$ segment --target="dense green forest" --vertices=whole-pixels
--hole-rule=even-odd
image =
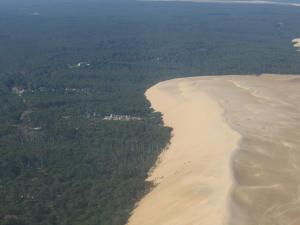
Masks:
[[[170,139],[171,129],[163,126],[160,114],[153,112],[144,96],[145,90],[157,82],[181,76],[220,74],[300,73],[300,54],[292,47],[291,40],[300,36],[300,8],[259,5],[248,6],[212,4],[111,1],[39,1],[35,0],[21,1],[11,1],[3,0],[0,4],[0,189],[0,225],[124,225],[136,202],[151,188],[151,184],[145,181],[148,172]],[[141,119],[113,121],[102,119],[109,114],[134,116]]]

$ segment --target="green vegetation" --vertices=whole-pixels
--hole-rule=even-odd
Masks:
[[[2,1],[0,5],[0,194],[0,225],[124,225],[134,205],[152,186],[145,180],[147,173],[154,164],[158,155],[170,140],[170,129],[162,126],[160,114],[152,112],[144,95],[145,90],[157,82],[180,76],[219,74],[300,73],[300,54],[295,51],[290,40],[300,36],[300,15],[299,8],[271,6],[252,6],[141,2],[108,2],[86,1],[49,3],[37,1],[18,2],[17,6],[11,1]],[[143,120],[121,121],[103,121],[103,117],[111,114],[137,116]]]

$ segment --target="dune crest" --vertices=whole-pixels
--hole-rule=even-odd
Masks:
[[[160,161],[148,179],[158,184],[140,201],[129,220],[128,225],[227,225],[253,225],[300,224],[300,199],[299,190],[300,154],[297,150],[300,146],[300,76],[263,75],[265,76],[216,76],[175,79],[159,83],[148,90],[146,95],[155,110],[162,112],[165,125],[173,127],[173,135],[169,148],[161,154]]]

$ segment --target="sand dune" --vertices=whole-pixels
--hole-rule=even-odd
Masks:
[[[161,156],[158,164],[148,179],[157,184],[155,188],[141,200],[133,212],[128,224],[133,225],[220,225],[224,224],[233,225],[296,225],[300,224],[300,124],[300,76],[294,76],[265,75],[263,76],[215,76],[178,79],[162,82],[149,89],[146,94],[154,109],[163,113],[163,118],[166,125],[174,128],[170,146]]]

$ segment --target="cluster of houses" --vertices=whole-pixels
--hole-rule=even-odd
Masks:
[[[126,121],[137,120],[141,120],[141,118],[140,117],[125,115],[118,115],[110,114],[109,116],[105,116],[103,119],[103,120],[110,121]]]
[[[79,62],[75,65],[73,65],[69,66],[70,69],[75,68],[79,68],[84,66],[87,67],[88,67],[92,64],[85,62]]]
[[[64,89],[66,93],[75,92],[82,92],[87,93],[89,90],[86,88],[66,88]]]
[[[22,97],[22,94],[26,91],[22,88],[18,87],[13,87],[12,90],[13,93],[21,97]]]

